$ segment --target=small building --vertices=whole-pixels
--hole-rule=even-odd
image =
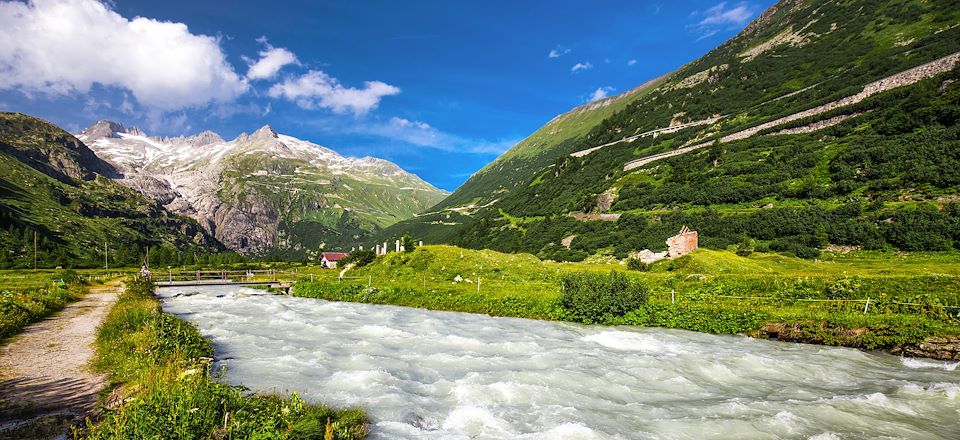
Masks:
[[[321,260],[321,266],[325,268],[334,269],[336,268],[339,261],[345,258],[350,255],[348,253],[330,252],[323,252]]]

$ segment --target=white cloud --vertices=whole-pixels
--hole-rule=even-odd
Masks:
[[[691,15],[695,17],[700,17],[698,22],[693,26],[696,31],[701,34],[700,39],[706,38],[714,35],[724,30],[734,30],[742,28],[756,14],[756,7],[745,2],[738,3],[729,7],[727,2],[721,2],[702,12],[696,11]]]
[[[560,46],[557,46],[557,47],[551,50],[548,54],[548,58],[558,58],[567,54],[571,52],[571,50],[567,48],[564,48]]]
[[[600,100],[608,97],[610,92],[614,91],[615,88],[608,86],[604,86],[606,87],[601,87],[597,89],[591,94],[587,100],[589,102]]]
[[[363,88],[344,87],[338,80],[321,71],[311,70],[298,77],[285,79],[282,83],[274,84],[268,91],[269,96],[276,98],[282,97],[294,102],[299,106],[306,109],[327,108],[336,113],[351,113],[361,116],[376,108],[383,97],[399,94],[401,89],[380,81],[366,81]]]
[[[636,59],[630,59],[632,60],[628,60],[627,63],[628,66],[632,66],[638,63]]]
[[[226,60],[216,37],[192,34],[185,24],[140,17],[126,19],[102,3],[92,0],[33,0],[28,3],[14,2],[0,2],[0,75],[0,89],[16,89],[24,93],[54,94],[87,93],[95,83],[128,90],[139,103],[153,110],[168,111],[205,105],[212,102],[229,102],[247,91],[248,85]]]
[[[593,65],[589,62],[586,62],[582,63],[577,63],[571,67],[570,71],[572,72],[570,73],[575,73],[582,70],[588,70],[593,68]]]
[[[284,66],[292,64],[296,65],[300,64],[295,54],[285,48],[277,48],[269,44],[266,37],[261,37],[256,40],[266,47],[259,52],[260,59],[255,62],[251,59],[244,57],[247,62],[249,67],[246,77],[251,80],[264,79],[269,79],[274,77]]]
[[[347,126],[328,127],[341,133],[347,131],[359,134],[366,134],[427,148],[444,151],[473,154],[496,155],[501,154],[517,143],[520,139],[502,139],[493,141],[482,139],[472,139],[441,131],[425,122],[417,120],[411,120],[399,117],[392,117],[387,122],[355,124]]]

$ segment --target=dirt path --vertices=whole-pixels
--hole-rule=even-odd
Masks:
[[[52,438],[60,436],[74,420],[81,419],[96,408],[99,393],[107,383],[105,376],[92,372],[89,366],[95,354],[96,327],[102,322],[121,289],[119,281],[103,286],[93,287],[85,297],[69,305],[57,315],[26,327],[22,333],[0,348],[0,438]]]

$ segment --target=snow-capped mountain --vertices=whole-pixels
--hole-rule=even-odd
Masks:
[[[274,250],[311,256],[324,247],[348,247],[375,231],[412,216],[438,202],[447,194],[388,161],[371,157],[357,158],[343,156],[332,150],[313,143],[277,133],[269,125],[229,141],[210,131],[187,137],[152,137],[137,128],[128,129],[116,122],[100,121],[76,135],[99,156],[115,165],[123,174],[121,182],[159,201],[172,210],[195,218],[227,246],[245,253],[263,254]]]

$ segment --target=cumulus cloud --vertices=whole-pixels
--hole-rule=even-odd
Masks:
[[[366,81],[363,88],[344,87],[339,81],[322,71],[311,70],[301,76],[288,78],[282,82],[272,85],[268,92],[269,96],[276,98],[284,98],[294,102],[302,108],[307,109],[327,108],[338,114],[351,113],[357,116],[361,116],[376,108],[383,97],[399,94],[400,88],[378,81]]]
[[[603,99],[608,97],[610,92],[614,92],[615,88],[608,86],[600,87],[593,92],[586,101],[591,102]]]
[[[139,103],[155,111],[168,111],[205,105],[214,102],[229,102],[247,91],[248,85],[226,60],[217,38],[191,33],[185,24],[138,17],[128,20],[103,3],[93,0],[32,0],[28,3],[14,2],[0,2],[0,75],[0,89],[16,89],[27,94],[50,94],[87,93],[95,83],[129,91]]]
[[[570,71],[572,72],[570,73],[575,73],[582,70],[588,70],[593,68],[593,65],[589,62],[586,62],[582,63],[577,63],[571,67]]]
[[[560,46],[557,46],[557,47],[551,50],[548,54],[548,58],[558,58],[567,54],[571,52],[571,50],[567,48],[564,48]]]
[[[700,20],[692,27],[700,34],[700,39],[706,38],[714,35],[721,31],[728,30],[736,30],[742,28],[756,13],[756,7],[745,2],[741,2],[734,5],[728,6],[727,2],[721,2],[702,12],[696,10],[692,15]]]
[[[637,60],[635,59],[630,59],[632,60],[628,60],[627,63],[628,66],[632,66],[636,64],[637,62]]]
[[[270,45],[265,36],[261,37],[256,40],[264,45],[264,49],[259,52],[260,60],[254,60],[244,57],[247,62],[249,67],[246,77],[251,80],[264,79],[269,79],[274,77],[284,66],[292,64],[299,65],[299,61],[294,53],[285,48],[278,48]]]

